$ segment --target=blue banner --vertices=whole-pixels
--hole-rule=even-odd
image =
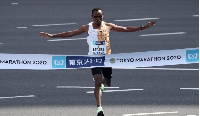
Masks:
[[[93,67],[104,66],[105,56],[97,57],[81,56],[67,56],[66,59],[66,68],[76,68],[89,67]]]

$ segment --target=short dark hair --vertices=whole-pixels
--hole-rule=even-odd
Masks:
[[[103,10],[100,8],[94,8],[92,11],[92,15],[94,11]]]

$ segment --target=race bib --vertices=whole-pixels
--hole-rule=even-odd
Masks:
[[[106,49],[106,42],[104,41],[93,41],[92,44],[92,51],[93,55],[105,55],[107,50]]]

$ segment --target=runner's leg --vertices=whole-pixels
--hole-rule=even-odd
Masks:
[[[102,82],[102,68],[93,68],[91,69],[92,71],[93,77],[95,81],[95,87],[94,94],[96,99],[97,107],[97,116],[104,116],[102,107],[101,106],[101,100],[102,94],[101,90]]]
[[[94,92],[97,104],[97,107],[101,106],[101,97],[102,95],[101,90],[102,76],[101,74],[95,74],[94,76],[95,84],[95,88]]]
[[[101,67],[98,67],[90,69],[92,70],[93,77],[95,82],[95,88],[94,92],[96,100],[97,106],[97,107],[101,106],[101,97],[102,95],[101,90],[102,76],[102,68]]]

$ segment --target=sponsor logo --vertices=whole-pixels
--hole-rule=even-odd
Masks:
[[[91,31],[93,30],[89,31],[90,35],[93,31]]]
[[[194,49],[196,50],[187,50],[186,53],[186,61],[189,62],[198,62],[199,60],[199,49]]]
[[[96,57],[80,56],[67,56],[66,59],[66,68],[78,68],[85,67],[100,66],[104,66],[105,56],[100,57]]]
[[[105,45],[105,41],[93,41],[93,45]]]
[[[52,59],[52,68],[65,68],[66,64],[66,57],[64,56],[53,56]]]
[[[96,32],[91,30],[90,29],[89,34],[93,34],[91,33]]]
[[[110,61],[111,64],[114,64],[115,62],[115,58],[111,58]]]

